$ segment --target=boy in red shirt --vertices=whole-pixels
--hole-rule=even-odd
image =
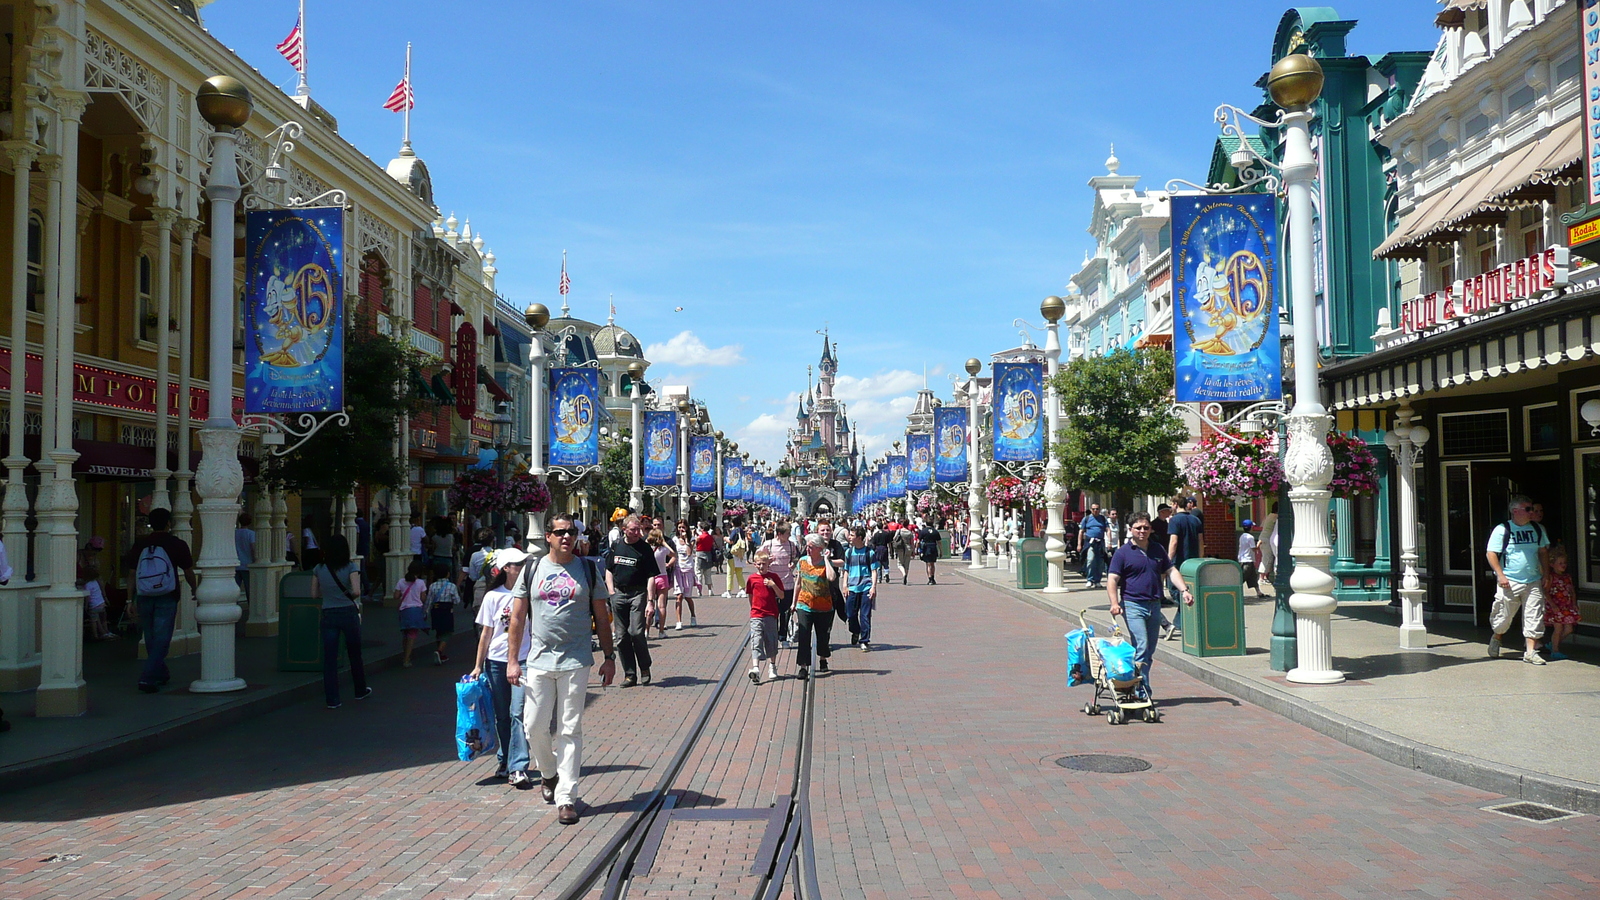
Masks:
[[[771,555],[762,549],[754,557],[755,572],[747,578],[745,588],[751,603],[750,632],[750,647],[752,655],[752,666],[747,675],[754,684],[761,684],[760,663],[767,662],[767,679],[772,680],[777,678],[775,659],[778,648],[778,605],[783,589],[779,578],[767,571],[771,560]]]

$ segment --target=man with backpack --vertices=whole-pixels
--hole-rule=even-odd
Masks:
[[[1519,494],[1511,497],[1508,504],[1510,519],[1497,525],[1491,533],[1486,550],[1486,558],[1496,577],[1497,589],[1490,616],[1493,633],[1488,646],[1488,657],[1499,658],[1502,650],[1501,639],[1508,629],[1520,606],[1523,612],[1524,662],[1535,665],[1544,665],[1545,661],[1537,652],[1537,645],[1544,632],[1544,583],[1549,571],[1548,556],[1549,538],[1542,526],[1532,520],[1533,506],[1528,497]]]
[[[134,543],[123,557],[122,566],[131,573],[131,582],[147,653],[137,687],[143,693],[155,693],[171,680],[166,660],[174,630],[180,596],[178,578],[179,569],[192,590],[197,588],[198,582],[191,550],[187,543],[169,533],[172,517],[171,510],[160,508],[151,511],[148,517],[152,532]]]

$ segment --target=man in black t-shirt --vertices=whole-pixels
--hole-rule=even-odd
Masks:
[[[610,548],[610,555],[606,563],[606,580],[611,593],[610,606],[612,618],[621,625],[622,635],[619,650],[625,676],[621,687],[652,683],[651,659],[646,640],[645,614],[655,596],[655,577],[661,573],[653,551],[644,538],[642,518],[637,514],[629,514],[622,523],[622,540]]]

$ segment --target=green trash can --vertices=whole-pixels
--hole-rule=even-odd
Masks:
[[[1194,596],[1194,606],[1185,608],[1182,617],[1182,646],[1184,654],[1201,657],[1246,655],[1242,567],[1234,560],[1195,558],[1181,564],[1180,571]]]
[[[1033,537],[1021,539],[1016,564],[1016,587],[1027,590],[1042,589],[1047,585],[1047,565],[1045,555],[1045,539]]]
[[[278,664],[279,671],[322,671],[320,624],[321,600],[311,596],[313,573],[304,571],[292,571],[281,577],[278,590],[279,607]]]

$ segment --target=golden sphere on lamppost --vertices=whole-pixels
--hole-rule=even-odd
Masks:
[[[1292,53],[1281,58],[1270,70],[1267,80],[1268,91],[1277,105],[1288,111],[1302,110],[1310,106],[1320,95],[1324,82],[1322,66],[1312,57],[1303,53]]]
[[[635,381],[640,380],[646,371],[644,366],[638,362],[632,362],[627,368],[628,375]]]
[[[253,102],[247,87],[239,79],[226,75],[217,75],[207,79],[196,92],[196,105],[201,116],[215,128],[238,128],[247,123],[252,114]]]
[[[537,331],[542,330],[548,323],[550,319],[549,309],[542,303],[532,303],[526,309],[524,315],[525,320],[529,327]]]
[[[982,370],[982,362],[976,358],[969,358],[965,364],[965,371],[971,376],[975,376]]]
[[[1053,295],[1045,298],[1041,303],[1040,312],[1048,322],[1054,323],[1059,321],[1065,313],[1066,305],[1062,298]]]

